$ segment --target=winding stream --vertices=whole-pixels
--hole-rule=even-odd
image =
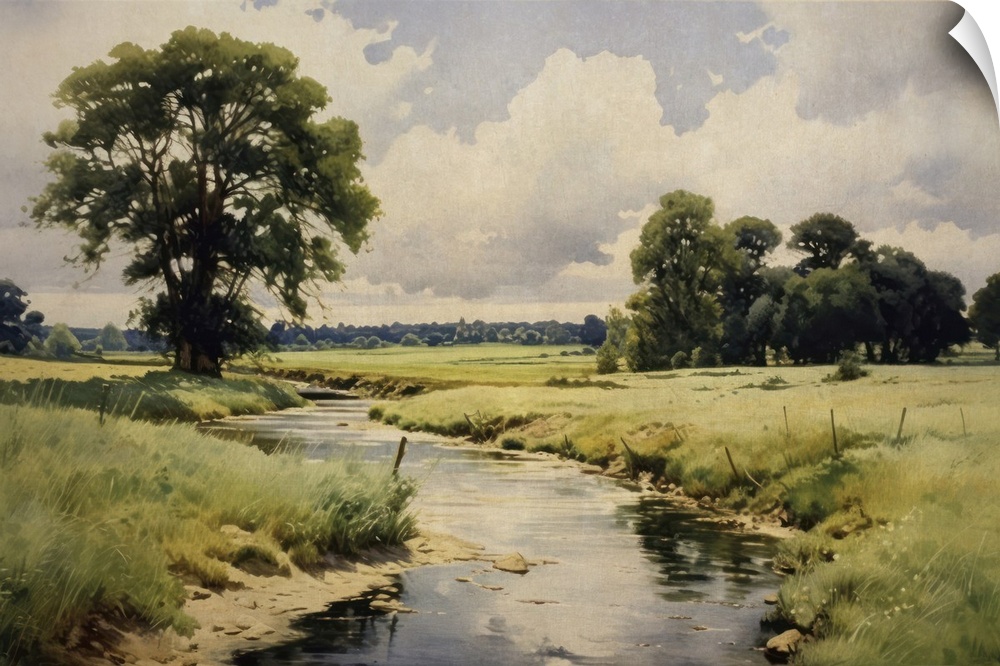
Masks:
[[[366,600],[332,604],[328,612],[303,618],[298,626],[307,633],[304,639],[267,649],[238,653],[232,662],[241,666],[290,664],[764,664],[763,656],[751,649],[767,640],[758,625],[765,611],[761,598],[778,588],[778,579],[768,567],[774,543],[762,535],[729,533],[661,499],[645,498],[608,478],[584,475],[572,466],[553,461],[517,460],[465,448],[443,446],[440,437],[407,433],[409,441],[401,472],[421,481],[414,506],[424,526],[485,545],[487,553],[521,552],[529,561],[545,561],[522,576],[498,571],[485,562],[466,562],[407,570],[390,592],[416,613],[372,616]],[[253,433],[257,446],[298,446],[310,459],[353,454],[391,466],[401,431],[364,427],[368,404],[358,401],[322,402],[317,409],[224,422],[215,426]]]

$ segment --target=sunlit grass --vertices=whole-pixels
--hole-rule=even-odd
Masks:
[[[508,385],[490,379],[373,406],[373,415],[402,427],[469,436],[467,415],[496,427],[496,441],[517,440],[529,449],[577,453],[599,464],[625,454],[623,439],[642,471],[683,487],[690,497],[710,496],[732,509],[775,513],[809,531],[783,542],[775,562],[793,571],[782,586],[778,614],[821,640],[803,645],[796,662],[811,664],[895,663],[996,663],[1000,656],[1000,495],[995,488],[1000,471],[999,367],[981,352],[926,366],[867,366],[870,376],[851,382],[824,381],[834,367],[733,368],[611,375],[615,387]],[[552,366],[533,368],[535,377],[560,373]]]
[[[107,353],[101,360],[94,357],[75,357],[69,360],[50,359],[18,356],[0,355],[0,380],[15,381],[24,381],[46,378],[57,378],[69,381],[85,381],[95,378],[107,379],[113,376],[141,376],[152,370],[165,368],[170,365],[161,355],[148,353]]]
[[[552,377],[581,378],[594,373],[594,356],[583,356],[580,345],[556,346],[529,346],[502,344],[483,344],[448,347],[395,347],[371,350],[343,349],[309,352],[286,352],[273,355],[264,365],[273,369],[317,371],[331,377],[372,376],[387,376],[435,387],[460,386],[472,384],[484,384],[498,386],[542,385]]]
[[[153,370],[140,375],[113,375],[107,378],[95,377],[85,380],[73,380],[62,377],[16,381],[0,381],[0,403],[68,406],[98,411],[103,407],[107,414],[126,416],[133,419],[163,421],[172,419],[190,421],[219,418],[235,415],[258,414],[277,409],[306,405],[289,385],[264,379],[237,375],[222,380],[162,370]]]
[[[226,583],[229,564],[254,559],[272,564],[280,572],[290,559],[301,565],[316,563],[325,552],[353,553],[373,545],[397,543],[411,535],[415,523],[405,507],[414,489],[407,481],[394,479],[389,468],[355,461],[313,463],[285,454],[268,456],[253,448],[201,435],[188,425],[157,425],[113,417],[100,427],[94,414],[77,410],[0,405],[0,654],[30,660],[46,647],[64,640],[69,630],[94,614],[123,614],[155,627],[172,626],[183,634],[193,627],[180,608],[184,592],[178,575],[191,576],[212,587]]]

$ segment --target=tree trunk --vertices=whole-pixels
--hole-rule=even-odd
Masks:
[[[195,374],[221,378],[221,372],[219,360],[188,340],[181,340],[176,351],[175,368],[182,371]]]

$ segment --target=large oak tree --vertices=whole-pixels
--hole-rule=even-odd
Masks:
[[[124,272],[126,283],[158,285],[163,290],[141,304],[141,321],[150,332],[168,340],[176,351],[176,368],[215,376],[225,358],[253,347],[260,339],[259,316],[248,297],[250,284],[262,284],[296,319],[305,316],[308,298],[320,280],[338,280],[344,270],[335,250],[339,244],[356,253],[367,238],[367,223],[379,214],[379,203],[364,184],[357,164],[363,157],[357,124],[341,118],[316,119],[330,99],[324,86],[297,73],[298,60],[288,51],[270,44],[255,44],[191,27],[175,33],[159,50],[146,50],[127,42],[112,49],[109,61],[74,69],[55,94],[56,105],[70,109],[75,115],[43,138],[55,151],[46,163],[56,178],[34,202],[33,216],[40,224],[67,227],[78,232],[83,241],[77,262],[97,268],[116,240],[135,252]]]

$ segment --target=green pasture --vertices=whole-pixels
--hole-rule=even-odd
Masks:
[[[429,347],[409,347],[399,346],[370,350],[348,349],[334,349],[323,351],[273,353],[263,366],[278,369],[316,371],[331,377],[374,376],[390,377],[434,387],[477,385],[502,386],[540,385],[555,376],[580,379],[595,372],[594,356],[582,356],[582,346],[531,346],[495,344]],[[242,361],[236,367],[247,367]]]
[[[692,496],[735,511],[776,515],[803,530],[782,544],[775,564],[787,571],[772,618],[778,629],[795,626],[819,639],[804,645],[794,660],[804,664],[883,663],[996,663],[1000,654],[1000,506],[1000,409],[1000,369],[989,352],[974,350],[937,364],[914,366],[865,366],[869,376],[850,382],[829,381],[835,366],[717,368],[602,376],[585,372],[572,376],[550,358],[534,363],[531,381],[517,386],[490,376],[486,361],[474,366],[482,376],[455,386],[373,405],[372,416],[398,426],[487,441],[486,445],[541,450],[606,465],[626,462],[626,470],[663,485],[673,483]],[[434,351],[422,376],[435,377],[453,350]]]

